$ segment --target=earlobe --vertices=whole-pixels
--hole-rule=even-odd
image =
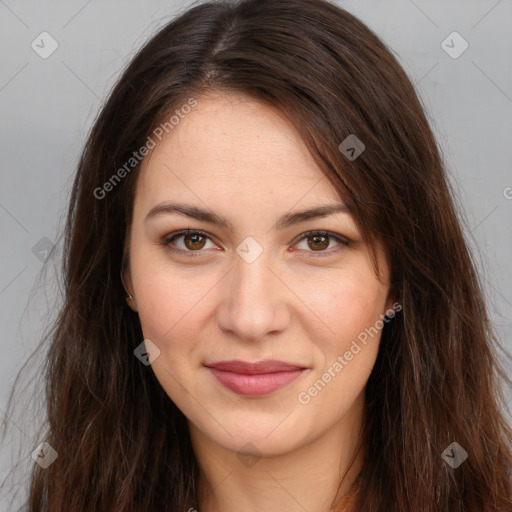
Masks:
[[[123,262],[122,267],[120,274],[121,280],[123,287],[127,293],[126,301],[128,305],[133,311],[138,312],[138,309],[136,303],[136,298],[132,294],[130,290],[132,289],[132,284],[131,277],[129,272],[129,268],[125,268],[124,260]],[[125,283],[125,279],[128,284],[128,287]]]
[[[138,307],[137,309],[135,298],[130,295],[126,297],[126,301],[128,305],[134,312],[138,312]]]
[[[387,297],[385,306],[385,310],[384,314],[392,318],[396,313],[402,309],[402,308],[397,299],[396,292],[392,289],[390,289]]]

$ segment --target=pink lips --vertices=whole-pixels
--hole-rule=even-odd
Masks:
[[[222,384],[235,393],[248,396],[260,396],[269,394],[285,386],[300,376],[306,368],[280,361],[274,360],[265,360],[254,363],[250,363],[236,360],[224,361],[205,365],[218,380]]]

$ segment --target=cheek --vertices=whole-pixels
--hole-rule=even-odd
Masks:
[[[175,273],[169,272],[169,268],[159,271],[157,267],[151,268],[148,264],[146,272],[142,271],[137,277],[139,284],[138,288],[139,318],[145,339],[150,339],[160,349],[160,354],[153,362],[151,367],[162,387],[170,398],[184,411],[188,410],[187,402],[189,397],[185,389],[194,376],[193,372],[200,359],[198,340],[200,339],[199,332],[204,322],[201,316],[205,313],[206,291],[192,279],[182,279]]]
[[[334,278],[317,282],[314,293],[310,291],[306,296],[306,302],[323,322],[323,334],[328,328],[329,336],[318,336],[318,341],[323,351],[330,354],[344,352],[354,339],[377,322],[384,312],[388,288],[379,282],[369,269],[363,271],[355,268],[347,271]]]
[[[133,258],[133,269],[132,274],[136,290],[139,319],[145,336],[150,339],[160,340],[161,343],[169,343],[180,332],[180,338],[184,340],[183,333],[193,330],[193,326],[201,324],[199,318],[203,315],[209,298],[208,294],[215,285],[216,279],[211,273],[205,272],[201,273],[193,267],[177,269],[160,254],[156,257],[154,251],[141,252],[139,255],[135,254]]]
[[[312,338],[318,350],[316,370],[303,388],[298,398],[300,403],[305,405],[313,418],[321,417],[323,422],[330,423],[336,421],[348,411],[364,388],[374,365],[378,352],[381,329],[375,329],[375,325],[380,325],[381,316],[384,312],[387,293],[387,288],[378,281],[369,270],[364,272],[354,270],[336,278],[325,282],[317,290],[317,294],[310,294],[311,309],[318,313],[329,328],[329,336],[319,334]]]
[[[149,298],[139,310],[139,317],[144,337],[153,341],[160,349],[164,360],[172,367],[179,363],[180,359],[186,358],[191,364],[195,358],[191,356],[195,353],[196,342],[200,337],[201,326],[204,322],[201,317],[202,308],[199,299],[191,300],[190,294],[163,293]]]

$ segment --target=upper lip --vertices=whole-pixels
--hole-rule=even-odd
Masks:
[[[243,374],[258,374],[294,371],[301,369],[305,369],[305,367],[298,365],[277,360],[263,360],[256,362],[249,362],[238,360],[231,360],[229,361],[223,361],[207,364],[205,366],[219,370]]]

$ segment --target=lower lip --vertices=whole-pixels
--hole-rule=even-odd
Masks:
[[[303,373],[304,369],[299,369],[291,371],[284,371],[271,373],[257,374],[243,374],[211,368],[208,368],[221,384],[232,391],[238,394],[248,396],[263,396],[282,388],[296,379]]]

